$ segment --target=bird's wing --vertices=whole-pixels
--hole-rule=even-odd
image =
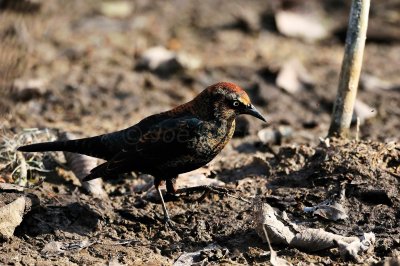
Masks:
[[[98,176],[125,172],[133,170],[143,165],[156,164],[167,160],[175,158],[184,154],[190,154],[194,152],[194,143],[198,140],[200,129],[204,124],[204,122],[192,116],[166,119],[149,127],[145,132],[138,132],[132,133],[132,137],[129,142],[124,139],[125,147],[110,160],[100,167],[93,169],[93,172],[99,171]]]
[[[99,136],[100,142],[112,152],[112,157],[113,157],[122,150],[129,150],[135,147],[140,141],[143,136],[154,128],[161,124],[167,123],[172,119],[164,113],[160,114],[155,114],[143,119],[138,123],[128,128],[119,131],[106,134]]]

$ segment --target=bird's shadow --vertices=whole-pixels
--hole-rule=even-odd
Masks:
[[[32,236],[36,236],[46,234],[53,234],[57,231],[62,231],[80,235],[83,236],[88,234],[95,230],[101,218],[99,214],[88,206],[80,203],[75,202],[64,205],[40,206],[33,209],[27,213],[19,227],[17,227],[15,234],[21,237],[25,235]]]

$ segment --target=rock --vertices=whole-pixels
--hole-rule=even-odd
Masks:
[[[293,129],[291,127],[287,126],[280,126],[276,129],[270,128],[266,128],[259,131],[257,135],[258,135],[259,139],[265,144],[275,144],[279,143],[284,139],[289,138],[291,137],[293,133]]]
[[[41,79],[17,79],[16,81],[15,79],[13,86],[12,97],[17,101],[28,101],[34,98],[37,98],[45,94],[46,90],[47,83],[45,80]]]
[[[200,58],[182,52],[177,54],[177,60],[181,66],[185,69],[193,70],[198,69],[202,66],[202,62]]]
[[[210,174],[210,170],[206,168],[201,168],[191,172],[182,174],[177,178],[176,183],[175,185],[177,189],[191,187],[207,185],[212,186],[225,186],[225,184],[223,181],[213,178],[206,177]]]
[[[149,70],[159,75],[169,75],[177,72],[184,69],[188,69],[190,70],[197,69],[201,67],[202,63],[201,59],[191,55],[184,53],[177,53],[169,50],[161,46],[156,46],[158,47],[153,47],[145,51],[139,59],[136,65],[136,69],[140,70],[144,69]]]
[[[13,236],[15,228],[22,222],[22,218],[24,214],[26,202],[26,197],[22,196],[8,204],[0,208],[0,238],[5,239],[11,238]]]
[[[22,192],[24,191],[24,187],[9,183],[0,183],[0,191],[17,191]]]
[[[178,61],[176,53],[168,50],[161,46],[156,46],[158,47],[153,47],[145,51],[140,58],[137,64],[136,69],[146,69],[156,73],[160,75],[166,75],[171,74],[177,71],[182,69],[181,65]]]
[[[105,1],[107,2],[102,2],[100,8],[100,12],[104,15],[108,17],[115,18],[125,18],[132,14],[133,8],[132,2],[126,1]]]
[[[90,174],[90,171],[98,165],[98,161],[96,158],[85,155],[74,153],[64,152],[65,157],[70,168],[75,175],[82,183],[83,188],[90,194],[95,197],[100,198],[105,198],[109,197],[103,188],[103,182],[101,178],[94,179],[86,182],[82,182],[83,178]],[[76,139],[77,137],[70,133],[62,133],[61,139],[71,140],[72,139]]]
[[[223,181],[213,178],[206,177],[212,173],[209,169],[205,167],[193,171],[179,175],[175,183],[175,187],[177,190],[187,188],[201,186],[218,186],[222,187],[226,185]],[[156,190],[153,186],[146,194],[144,198],[147,200],[155,201],[159,201],[160,199]],[[153,182],[150,184],[153,185]]]

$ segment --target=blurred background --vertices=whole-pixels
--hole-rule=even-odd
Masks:
[[[247,90],[255,103],[267,116],[272,126],[289,125],[297,142],[309,142],[327,134],[333,100],[336,94],[345,38],[350,1],[308,1],[284,0],[262,1],[187,1],[183,0],[165,1],[80,1],[0,0],[0,72],[2,127],[14,130],[30,127],[60,128],[67,131],[77,131],[86,135],[112,131],[131,125],[148,115],[165,110],[189,100],[208,85],[220,81],[236,82]],[[399,115],[400,63],[400,0],[372,1],[368,35],[356,112],[361,121],[361,137],[386,141],[397,138],[400,125]],[[239,123],[238,134],[244,135],[258,131],[265,125],[243,117]]]

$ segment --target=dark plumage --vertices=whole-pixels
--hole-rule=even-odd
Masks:
[[[167,193],[175,194],[173,183],[178,174],[194,170],[210,162],[225,146],[232,137],[235,129],[235,117],[240,114],[249,114],[265,121],[264,117],[254,107],[245,91],[235,84],[226,82],[220,82],[207,88],[191,101],[168,111],[147,117],[135,125],[120,131],[93,137],[75,140],[40,143],[19,147],[18,150],[28,152],[51,151],[63,151],[74,152],[104,159],[108,161],[93,169],[90,174],[83,181],[87,181],[99,177],[108,177],[127,172],[136,171],[153,175],[155,179],[154,183],[162,199],[159,185],[163,179],[167,182]],[[163,200],[164,217],[168,220],[169,216]]]

